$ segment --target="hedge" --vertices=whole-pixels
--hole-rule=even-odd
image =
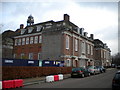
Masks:
[[[24,66],[3,66],[2,69],[2,80],[7,80],[16,79],[20,79],[29,78],[38,77],[50,75],[59,74],[67,74],[71,73],[71,69],[73,68],[69,67],[36,67],[28,66],[30,67]]]

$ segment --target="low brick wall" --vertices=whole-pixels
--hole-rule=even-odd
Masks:
[[[28,66],[30,67],[24,66],[3,66],[2,69],[2,80],[17,79],[22,79],[27,78],[38,77],[50,75],[59,74],[67,74],[71,73],[71,69],[73,68],[69,67],[36,67]]]

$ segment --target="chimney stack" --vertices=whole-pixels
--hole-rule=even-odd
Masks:
[[[69,21],[70,17],[68,14],[64,14],[64,21]]]
[[[84,35],[86,38],[88,33],[86,31],[85,33],[84,31]]]
[[[94,39],[94,35],[92,34],[90,34],[90,38],[93,39]]]
[[[24,28],[24,24],[20,24],[20,29],[23,29]]]
[[[80,34],[83,35],[84,29],[85,28],[80,28]]]

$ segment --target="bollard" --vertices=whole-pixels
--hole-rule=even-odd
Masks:
[[[3,89],[10,88],[14,88],[14,81],[12,80],[4,80],[6,81],[2,81],[2,87]]]
[[[54,81],[59,81],[59,76],[58,75],[54,75]]]
[[[23,80],[21,79],[17,79],[15,80],[14,81],[14,88],[21,87],[23,87]]]
[[[46,82],[50,82],[54,81],[54,76],[46,76]]]
[[[57,75],[59,76],[59,80],[63,80],[63,74],[62,74]]]

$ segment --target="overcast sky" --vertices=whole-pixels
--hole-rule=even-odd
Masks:
[[[103,43],[107,43],[108,47],[110,48],[112,52],[110,53],[114,54],[118,52],[118,2],[99,2],[101,1],[97,2],[84,2],[73,0],[66,1],[66,0],[63,1],[63,0],[57,2],[53,0],[47,0],[36,2],[19,2],[21,1],[13,2],[8,2],[8,0],[5,3],[5,1],[0,4],[1,6],[2,4],[2,12],[0,9],[0,13],[2,13],[2,32],[6,30],[14,30],[18,29],[20,24],[24,24],[26,26],[27,22],[26,24],[27,18],[31,13],[34,18],[34,24],[51,20],[58,21],[63,20],[63,14],[69,14],[70,16],[70,21],[72,22],[81,28],[82,26],[85,30],[85,32],[88,32],[88,37],[90,34],[94,34],[94,38],[97,39],[99,39],[103,41]],[[0,24],[1,26],[1,21]]]

